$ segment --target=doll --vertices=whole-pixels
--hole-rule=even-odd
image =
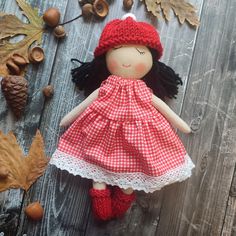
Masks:
[[[166,185],[186,179],[191,176],[191,171],[194,166],[184,147],[172,126],[185,133],[191,133],[190,127],[177,115],[173,112],[163,100],[167,98],[173,98],[177,95],[178,87],[182,82],[178,75],[169,67],[159,61],[163,50],[158,33],[154,27],[147,23],[136,21],[135,16],[130,14],[122,19],[114,19],[106,25],[101,35],[99,43],[94,52],[94,60],[83,64],[79,67],[72,70],[73,81],[77,84],[79,88],[84,90],[87,98],[61,120],[60,126],[66,126],[71,125],[67,131],[61,136],[58,146],[52,157],[50,163],[73,174],[93,180],[93,185],[89,192],[92,200],[92,210],[96,218],[103,220],[107,220],[123,216],[135,199],[135,190],[142,190],[148,193],[160,189]]]

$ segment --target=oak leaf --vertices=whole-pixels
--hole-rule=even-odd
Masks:
[[[44,172],[48,163],[48,159],[44,153],[44,146],[43,139],[39,131],[37,131],[27,156],[24,156],[22,150],[17,142],[16,138],[12,132],[10,132],[6,135],[0,132],[0,166],[6,169],[8,174],[5,178],[0,178],[0,192],[12,188],[19,188],[24,189],[26,192],[30,187]]]
[[[38,10],[32,7],[23,0],[16,0],[19,6],[22,10],[24,15],[29,19],[29,23],[24,23],[14,15],[4,13],[0,13],[0,75],[5,76],[9,74],[9,72],[6,66],[6,62],[14,53],[19,54],[25,58],[29,63],[28,56],[28,48],[34,43],[41,44],[42,37],[43,31],[43,22],[42,17],[38,17]],[[20,42],[12,43],[8,40],[18,35],[24,35],[24,37]]]
[[[160,18],[160,15],[161,9],[164,17],[168,22],[170,19],[170,10],[172,9],[177,17],[180,23],[183,24],[186,20],[190,25],[194,26],[198,26],[199,22],[198,17],[196,13],[196,9],[193,5],[189,3],[184,0],[140,0],[144,2],[146,6],[148,11],[159,18]]]

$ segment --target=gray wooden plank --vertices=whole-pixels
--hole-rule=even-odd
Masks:
[[[231,236],[235,235],[235,228],[234,223],[236,208],[236,204],[235,197],[229,197],[227,205],[226,214],[224,221],[224,225],[223,226],[221,235],[224,236]]]
[[[161,212],[159,226],[156,235],[221,235],[224,221],[230,219],[225,217],[227,204],[230,204],[229,193],[235,165],[236,158],[234,141],[236,136],[235,109],[235,58],[232,57],[232,53],[235,52],[235,38],[236,34],[235,25],[235,12],[236,6],[235,1],[211,1],[205,0],[201,20],[201,25],[198,36],[187,89],[183,106],[182,117],[186,120],[190,120],[195,133],[189,137],[183,137],[184,140],[193,159],[196,164],[196,168],[191,179],[176,192],[173,188],[165,190],[164,203]]]
[[[30,201],[40,200],[44,206],[45,214],[41,222],[36,223],[28,221],[23,214],[18,234],[26,233],[32,235],[83,235],[86,227],[90,204],[87,190],[90,184],[90,181],[83,180],[79,177],[75,177],[64,171],[61,171],[54,167],[50,166],[44,176],[34,186],[29,195]],[[45,142],[47,154],[50,156],[55,149],[60,133],[58,125],[62,117],[67,112],[72,109],[75,104],[80,103],[84,97],[77,90],[71,81],[70,70],[73,66],[70,61],[71,57],[81,58],[81,56],[91,57],[90,52],[86,50],[89,47],[91,39],[90,38],[92,30],[99,23],[83,22],[83,18],[65,26],[67,33],[67,37],[60,42],[57,51],[52,72],[49,83],[53,85],[56,90],[52,99],[46,102],[41,121],[40,128],[45,138]],[[67,5],[66,13],[64,22],[79,14],[81,10],[76,0],[70,0]],[[24,205],[28,204],[25,200]]]
[[[28,104],[24,116],[19,121],[15,121],[10,111],[9,111],[2,94],[1,93],[0,118],[1,116],[0,124],[0,128],[5,132],[13,130],[17,137],[25,153],[27,153],[31,142],[38,126],[44,104],[44,99],[41,92],[41,88],[48,84],[57,46],[57,41],[53,37],[48,34],[44,34],[43,41],[45,53],[47,54],[45,61],[39,65],[31,65],[26,75],[26,79],[30,82]],[[15,235],[12,230],[10,233],[10,227],[7,226],[8,222],[12,222],[11,226],[15,229],[18,223],[18,214],[21,209],[22,192],[16,191],[1,193],[1,202],[4,206],[0,211],[1,218],[5,220],[1,226],[2,231],[10,235]],[[66,3],[65,1],[52,1],[48,2],[44,1],[40,2],[41,1],[27,1],[34,6],[40,7],[40,13],[41,13],[50,6],[56,5],[60,10],[63,17]],[[10,1],[1,1],[1,10],[5,12],[13,13],[26,21],[21,14],[14,0]],[[16,212],[16,214],[11,214],[12,210]],[[18,202],[18,205],[16,206],[14,202]],[[5,204],[6,201],[11,203],[9,204]]]

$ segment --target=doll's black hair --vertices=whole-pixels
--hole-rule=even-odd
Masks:
[[[157,53],[154,49],[150,49],[151,55],[152,53],[153,61],[153,65],[151,69],[143,78],[143,80],[149,88],[151,88],[154,94],[163,100],[167,98],[176,98],[178,91],[178,86],[182,85],[182,81],[178,74],[176,74],[174,70],[160,61],[154,59],[157,58]],[[71,70],[72,77],[72,81],[76,84],[79,89],[84,91],[85,96],[87,96],[95,90],[101,85],[102,81],[106,79],[110,74],[108,70],[106,65],[105,54],[95,58],[90,62],[82,62],[77,59],[71,59],[71,61],[77,61],[82,65],[78,67]]]

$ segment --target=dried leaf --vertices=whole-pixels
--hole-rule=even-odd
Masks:
[[[198,26],[199,24],[198,16],[197,16],[195,7],[191,4],[187,2],[184,0],[141,0],[141,1],[145,2],[148,11],[152,12],[151,13],[159,18],[160,14],[160,7],[166,20],[170,21],[170,10],[172,9],[177,17],[179,21],[182,25],[186,20],[190,25],[194,26]],[[159,13],[157,15],[156,11],[157,12]]]
[[[0,179],[0,192],[12,188],[21,188],[27,191],[31,185],[35,182],[37,178],[41,176],[46,168],[48,162],[48,158],[44,155],[44,149],[43,138],[38,130],[36,134],[32,143],[28,156],[24,156],[20,147],[13,133],[11,132],[5,135],[0,131],[0,166],[3,167],[9,171],[8,177],[4,179]]]
[[[23,14],[29,19],[29,23],[24,23],[15,16],[13,15],[9,15],[4,13],[0,13],[0,75],[5,76],[9,74],[6,65],[6,61],[15,53],[19,54],[28,60],[28,49],[35,41],[37,44],[41,44],[41,42],[43,31],[43,22],[42,18],[38,16],[38,10],[33,8],[23,0],[16,0],[19,6],[23,10]],[[8,39],[12,38],[17,35],[25,35],[24,39],[16,43],[10,43]]]
[[[159,4],[158,6],[158,0],[155,1],[151,0],[142,0],[140,1],[144,1],[146,5],[148,11],[152,13],[152,14],[158,18],[162,18],[161,13],[161,9]]]

